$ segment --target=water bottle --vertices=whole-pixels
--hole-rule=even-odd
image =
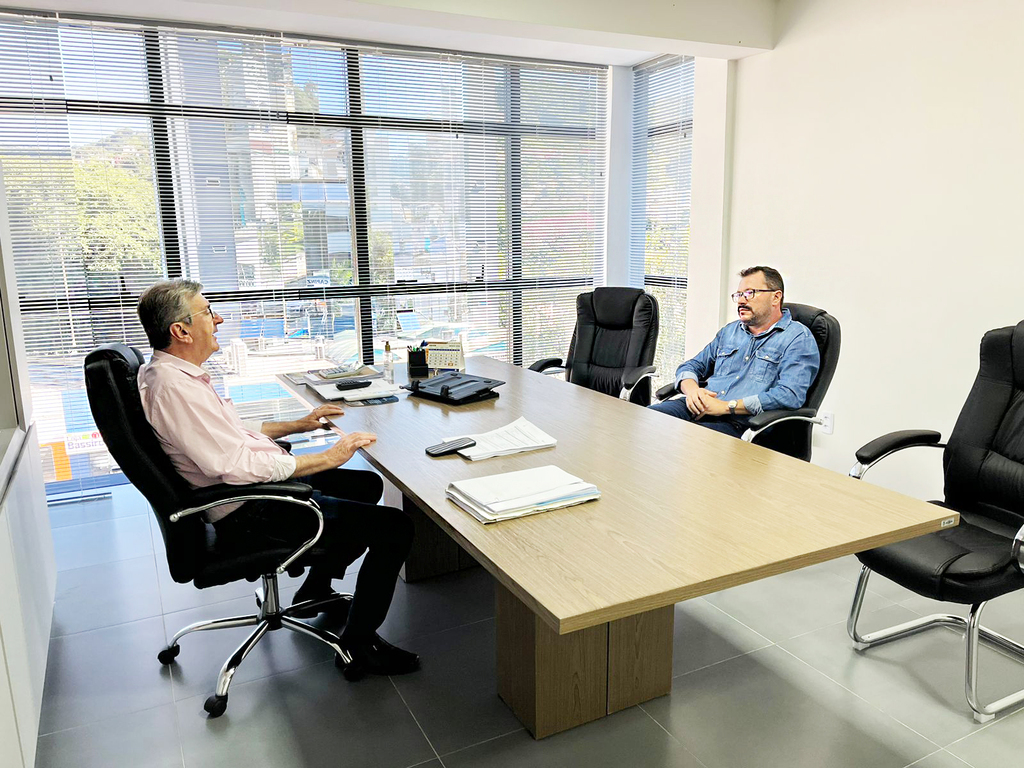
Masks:
[[[389,341],[386,340],[384,352],[384,379],[390,384],[394,384],[394,362],[393,355]]]

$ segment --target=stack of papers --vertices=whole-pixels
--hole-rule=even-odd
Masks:
[[[397,385],[389,383],[382,379],[373,379],[368,386],[356,389],[340,390],[335,386],[337,382],[321,383],[309,386],[322,398],[326,400],[342,400],[346,402],[353,402],[361,400],[384,397],[397,394],[401,390]]]
[[[478,460],[556,446],[556,440],[524,418],[520,418],[510,424],[490,432],[463,436],[476,439],[476,445],[457,452],[463,457],[472,460]],[[456,438],[445,438],[446,441]]]
[[[600,498],[600,492],[596,487],[554,466],[546,466],[537,468],[454,482],[448,485],[446,492],[447,497],[484,524],[511,519],[578,504]]]

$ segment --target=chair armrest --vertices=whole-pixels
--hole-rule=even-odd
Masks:
[[[870,467],[882,459],[898,451],[912,447],[931,447],[944,448],[946,444],[940,443],[941,435],[938,431],[926,430],[903,430],[892,432],[874,439],[861,447],[855,454],[858,463],[851,470],[849,475],[860,480]]]
[[[275,439],[274,442],[285,451],[290,454],[292,449],[292,443],[288,441],[280,439]]]
[[[663,401],[670,398],[675,395],[680,394],[677,384],[674,382],[660,388],[655,392],[655,396],[658,401]]]
[[[903,430],[892,432],[872,440],[858,449],[855,455],[858,461],[863,464],[873,463],[886,455],[909,447],[924,446],[932,446],[938,443],[942,437],[938,431],[924,430]]]
[[[190,509],[202,506],[208,508],[231,501],[243,499],[253,496],[300,499],[304,501],[311,499],[313,488],[307,484],[295,482],[277,482],[240,485],[219,484],[195,490],[190,499]],[[185,510],[180,515],[184,516]]]
[[[321,537],[324,527],[323,515],[318,504],[312,499],[313,487],[303,483],[280,482],[243,485],[234,485],[222,484],[194,491],[191,501],[193,506],[177,511],[170,516],[171,523],[176,522],[183,517],[202,512],[229,502],[243,502],[253,500],[275,500],[284,503],[302,506],[310,510],[316,515],[318,522],[318,531],[283,561],[276,569],[278,574],[284,573],[290,565],[313,546]]]
[[[530,371],[543,372],[550,368],[562,366],[562,358],[546,358],[537,361],[528,367]]]
[[[622,374],[622,389],[630,390],[638,384],[643,378],[654,374],[657,370],[655,366],[643,366],[633,368],[625,369]]]
[[[176,522],[183,517],[202,512],[229,503],[263,499],[270,500],[278,499],[287,503],[309,504],[313,490],[310,485],[294,482],[280,482],[240,485],[220,484],[195,490],[189,499],[190,505],[171,514],[170,518],[171,522]]]
[[[810,408],[802,408],[798,409],[780,409],[763,411],[749,418],[748,423],[749,429],[758,432],[784,419],[791,418],[801,420],[808,420],[816,416],[816,409]]]
[[[1021,550],[1024,545],[1024,526],[1022,526],[1016,534],[1012,544],[1011,552],[1013,560],[1011,560],[1020,573],[1024,573],[1024,554]]]
[[[801,421],[816,424],[822,423],[822,419],[817,416],[816,408],[801,408],[799,409],[779,409],[764,411],[751,417],[748,421],[748,429],[741,435],[741,439],[746,442],[754,442],[760,433],[779,423],[790,421]]]

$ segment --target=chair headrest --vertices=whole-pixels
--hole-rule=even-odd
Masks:
[[[1012,366],[1015,389],[1024,390],[1024,321],[1022,321],[1014,327],[1011,346]]]
[[[590,295],[594,312],[594,318],[598,325],[605,328],[620,329],[628,329],[633,327],[634,321],[634,312],[636,303],[645,293],[642,289],[627,287],[601,287],[595,289]],[[589,295],[581,294],[581,299]]]

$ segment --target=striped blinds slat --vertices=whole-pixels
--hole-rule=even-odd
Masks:
[[[399,351],[423,338],[462,339],[468,354],[484,353],[519,364],[566,351],[574,322],[576,293],[603,284],[607,68],[305,39],[296,36],[0,13],[0,157],[9,200],[13,247],[33,392],[50,482],[103,483],[116,469],[95,439],[80,372],[83,355],[100,343],[124,340],[148,350],[134,307],[140,291],[159,278],[181,276],[199,280],[225,322],[219,333],[222,351],[208,365],[219,388],[252,418],[279,418],[297,407],[272,378],[278,372],[380,358],[386,341]]]
[[[630,283],[643,287],[657,297],[660,307],[660,341],[656,358],[659,384],[671,382],[676,367],[684,357],[683,344],[686,318],[687,264],[689,259],[691,167],[694,82],[694,61],[691,57],[665,56],[634,67],[633,160],[630,226]]]

